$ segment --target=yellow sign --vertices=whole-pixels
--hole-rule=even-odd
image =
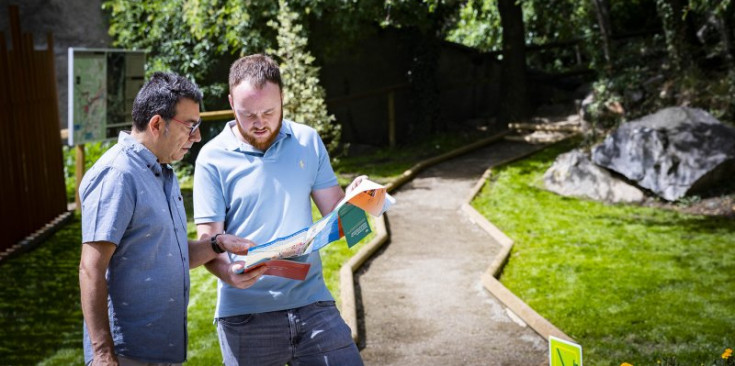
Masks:
[[[549,366],[582,366],[582,347],[579,345],[553,336],[549,336]]]

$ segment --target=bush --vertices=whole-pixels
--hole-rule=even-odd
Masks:
[[[286,2],[281,0],[278,21],[269,21],[269,25],[278,30],[278,50],[270,50],[280,62],[280,67],[284,84],[283,97],[283,109],[284,117],[297,122],[303,123],[315,128],[324,141],[326,146],[330,153],[335,153],[339,144],[341,135],[340,125],[336,123],[334,115],[328,114],[325,101],[325,90],[319,83],[318,73],[319,68],[313,65],[315,59],[307,49],[307,39],[304,28],[299,22],[299,14],[291,10]]]

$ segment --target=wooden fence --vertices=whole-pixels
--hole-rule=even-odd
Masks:
[[[53,41],[51,35],[47,35],[47,50],[35,51],[31,34],[21,34],[18,6],[10,6],[9,10],[12,51],[7,48],[5,34],[0,32],[0,224],[0,252],[6,253],[19,248],[21,242],[35,234],[63,216],[68,217],[67,211],[61,142],[59,138],[59,115],[54,64]]]

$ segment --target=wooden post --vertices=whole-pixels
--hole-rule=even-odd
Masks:
[[[79,193],[79,187],[84,174],[85,166],[85,157],[84,144],[80,144],[75,147],[76,154],[75,155],[76,162],[75,169],[75,180],[76,178],[75,187],[75,198],[76,212],[81,214],[81,203]]]
[[[392,149],[396,144],[395,127],[396,122],[395,119],[395,92],[396,91],[392,90],[388,92],[388,125],[389,145]]]

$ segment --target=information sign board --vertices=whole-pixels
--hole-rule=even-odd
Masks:
[[[120,130],[130,130],[132,123],[131,109],[134,99],[144,82],[144,73],[145,55],[144,51],[137,51],[113,49],[68,48],[68,101],[68,142],[70,146],[116,138]]]

